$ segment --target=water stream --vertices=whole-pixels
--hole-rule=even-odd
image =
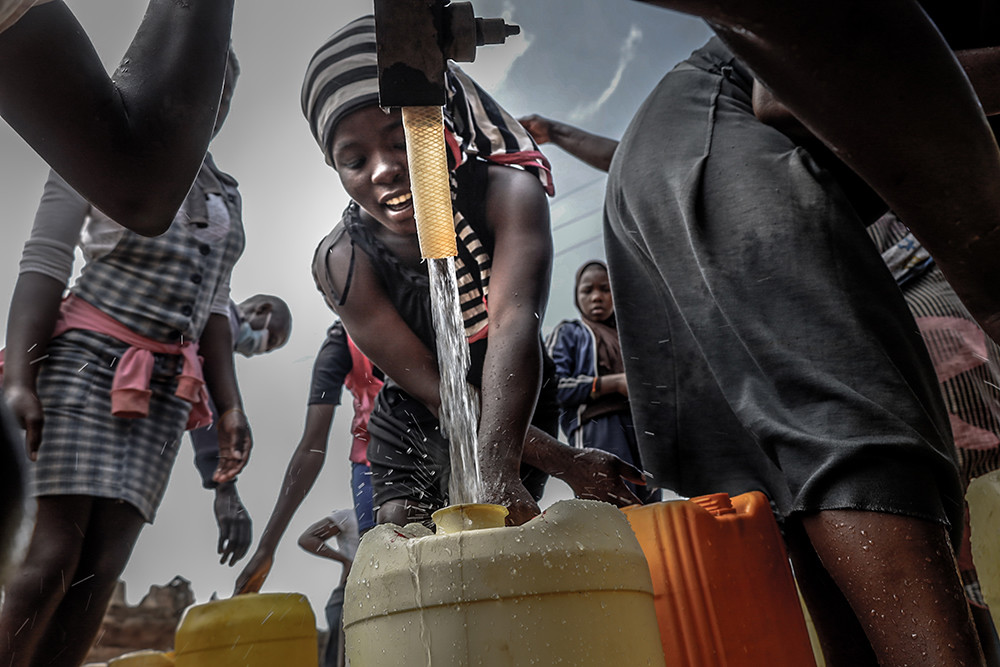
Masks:
[[[466,380],[470,364],[470,356],[459,301],[454,257],[439,259],[428,259],[432,316],[436,335],[437,354],[439,362],[441,403],[440,418],[441,427],[450,444],[451,472],[449,491],[450,504],[482,502],[482,482],[477,454],[477,434],[479,418],[478,396],[475,388]]]

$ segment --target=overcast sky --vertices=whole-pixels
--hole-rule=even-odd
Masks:
[[[347,21],[372,11],[372,0],[237,1],[233,38],[242,69],[228,122],[211,148],[219,166],[240,180],[248,245],[233,275],[232,288],[236,301],[261,292],[281,295],[293,309],[294,327],[289,344],[277,352],[250,360],[238,356],[237,369],[255,441],[253,455],[237,485],[254,519],[255,541],[270,514],[288,458],[302,431],[312,360],[333,317],[314,286],[309,267],[316,244],[334,226],[347,201],[333,171],[325,164],[299,109],[299,89],[307,61],[323,40]],[[515,115],[535,113],[568,120],[605,136],[620,137],[639,104],[667,70],[708,39],[709,30],[699,21],[629,0],[473,0],[477,16],[504,16],[523,30],[506,45],[480,48],[475,63],[461,65]],[[164,584],[177,574],[191,580],[197,600],[204,601],[214,592],[228,597],[243,560],[231,569],[218,565],[211,492],[201,489],[186,438],[155,524],[144,529],[125,573],[128,600],[134,605],[151,584]],[[546,334],[560,319],[577,316],[571,300],[573,274],[582,261],[605,256],[600,238],[604,175],[573,160],[556,148],[542,147],[555,167],[556,196],[551,203],[556,254],[552,292],[544,326]],[[309,596],[321,627],[326,599],[339,576],[339,566],[305,553],[294,543],[300,531],[335,508],[351,506],[348,463],[350,403],[337,412],[325,469],[286,533],[264,591],[298,591]],[[6,125],[0,124],[0,196],[3,202],[0,245],[0,334],[6,332],[6,308],[15,284],[21,247],[28,234],[48,169]],[[66,0],[89,32],[110,71],[115,68],[139,22],[146,3],[135,0]],[[554,480],[543,504],[566,495],[565,486]]]

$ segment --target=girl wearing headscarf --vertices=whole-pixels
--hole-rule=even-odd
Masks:
[[[546,347],[556,366],[557,398],[560,408],[560,426],[573,446],[579,448],[593,447],[612,453],[631,464],[641,467],[634,428],[629,410],[628,391],[615,319],[612,295],[606,263],[592,259],[578,269],[574,283],[574,303],[582,319],[561,321],[549,336]],[[629,485],[643,503],[658,499],[659,494],[645,487]]]
[[[417,241],[401,113],[378,107],[374,17],[355,20],[336,33],[317,52],[308,67],[302,93],[303,110],[321,150],[352,200],[340,221],[317,249],[312,268],[319,288],[362,352],[387,374],[387,386],[380,392],[368,426],[371,437],[368,451],[379,522],[426,520],[430,512],[446,504],[450,466],[447,441],[438,426],[439,378],[427,274]],[[524,129],[461,70],[450,64],[447,75],[448,98],[444,108],[446,141],[452,178],[458,256],[456,262],[461,306],[472,359],[468,380],[481,389],[478,461],[485,490],[483,500],[508,506],[512,523],[521,523],[535,514],[542,485],[527,478],[531,493],[521,481],[522,459],[538,467],[597,481],[594,471],[571,470],[573,451],[545,434],[557,430],[554,399],[539,401],[544,353],[539,332],[550,283],[552,248],[546,193],[553,193],[548,164]],[[614,472],[615,496],[631,496]],[[588,481],[573,487],[584,494],[598,482]],[[591,454],[592,462],[611,460]]]

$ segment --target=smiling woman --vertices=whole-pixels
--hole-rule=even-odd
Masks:
[[[379,522],[429,521],[430,513],[448,503],[449,445],[437,423],[440,399],[427,270],[422,262],[414,218],[404,134],[399,110],[387,114],[378,107],[373,19],[366,16],[337,32],[313,57],[302,92],[303,108],[320,146],[352,200],[340,223],[320,244],[314,260],[314,276],[329,305],[339,314],[358,347],[390,378],[379,395],[368,426],[371,437],[368,453]],[[514,523],[521,523],[536,513],[545,477],[524,462],[571,476],[591,469],[566,464],[574,452],[552,438],[556,430],[554,397],[549,394],[537,401],[544,358],[539,331],[547,299],[552,252],[546,192],[552,193],[547,162],[524,129],[458,68],[447,71],[448,100],[444,108],[445,136],[452,173],[457,275],[465,329],[473,361],[468,380],[482,390],[482,416],[479,426],[479,462],[484,484],[484,501],[508,506]],[[631,499],[620,478],[622,461],[599,452],[586,454],[606,466],[607,493]]]

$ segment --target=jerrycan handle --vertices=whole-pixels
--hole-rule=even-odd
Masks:
[[[716,493],[692,498],[689,500],[698,505],[710,513],[715,516],[720,516],[735,513],[736,511],[728,493]]]

